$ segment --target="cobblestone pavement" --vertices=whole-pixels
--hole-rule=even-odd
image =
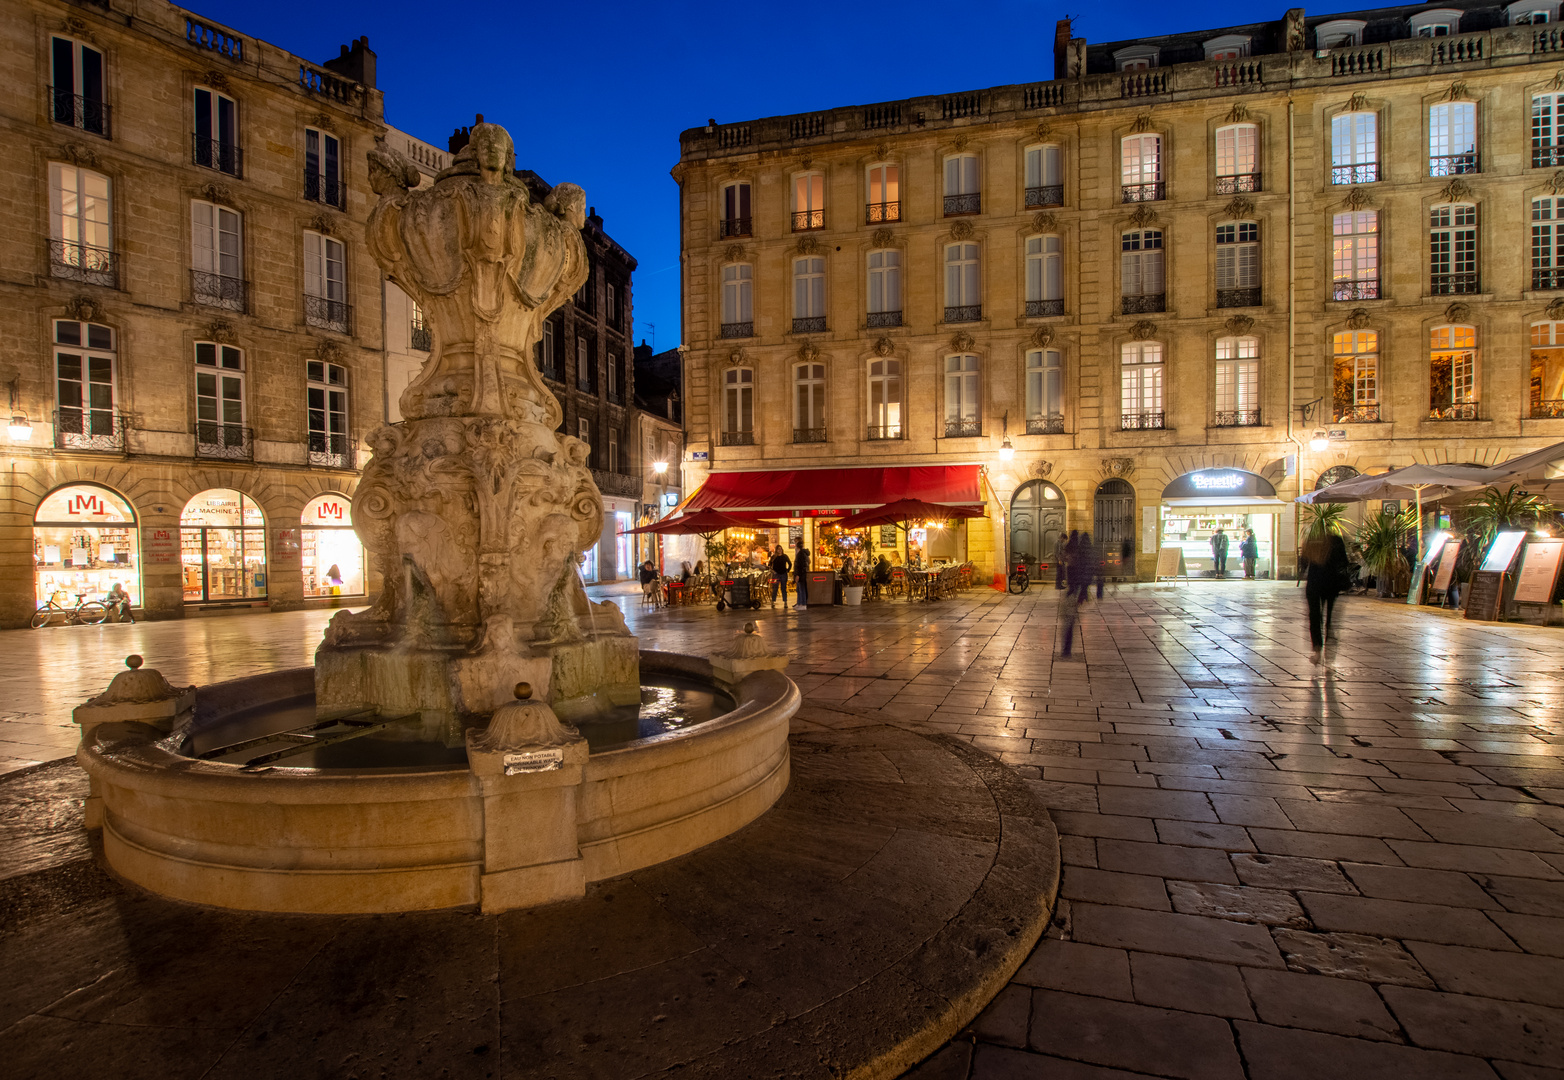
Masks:
[[[1049,935],[973,1028],[917,1070],[919,1080],[1030,1077],[1446,1077],[1564,1079],[1564,638],[1557,629],[1482,625],[1360,597],[1341,602],[1336,640],[1317,664],[1308,649],[1301,591],[1281,582],[1129,586],[1086,609],[1075,659],[1057,657],[1057,593],[1047,588],[1013,599],[982,588],[934,605],[898,601],[855,608],[762,609],[761,632],[796,658],[790,671],[810,700],[965,737],[1019,770],[1051,809],[1062,837],[1062,896]],[[20,632],[0,635],[15,672],[5,683],[7,706],[51,731],[79,698],[102,687],[125,651],[140,651],[178,682],[306,661],[326,612],[36,633],[19,657]],[[644,610],[634,589],[610,587],[646,648],[704,652],[738,632],[742,617],[706,609]]]

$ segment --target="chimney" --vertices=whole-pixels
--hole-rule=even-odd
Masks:
[[[322,66],[328,70],[344,78],[360,84],[371,90],[376,89],[376,54],[369,48],[367,36],[362,36],[353,42],[351,46],[341,45],[338,57],[326,61]]]
[[[1057,21],[1054,45],[1054,62],[1053,79],[1061,79],[1067,77],[1068,68],[1067,59],[1068,46],[1071,36],[1072,21],[1069,17]]]
[[[457,127],[448,139],[448,152],[454,155],[467,146],[470,140],[470,128],[464,127]]]

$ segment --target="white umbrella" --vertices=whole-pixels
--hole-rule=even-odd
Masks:
[[[1374,500],[1415,498],[1418,512],[1418,551],[1422,551],[1422,501],[1426,490],[1435,489],[1440,497],[1454,490],[1486,486],[1494,482],[1493,470],[1476,466],[1418,464],[1372,476],[1358,476],[1300,496],[1297,501],[1312,505],[1319,503],[1341,503]]]
[[[1492,466],[1488,471],[1491,475],[1490,483],[1525,481],[1527,474],[1540,472],[1543,482],[1564,479],[1564,443],[1558,443],[1551,446],[1516,457],[1498,465]]]

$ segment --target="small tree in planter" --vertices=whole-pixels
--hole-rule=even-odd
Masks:
[[[1394,580],[1400,577],[1404,569],[1409,572],[1402,550],[1409,534],[1416,529],[1416,509],[1409,508],[1399,513],[1383,513],[1372,515],[1358,528],[1354,543],[1364,565],[1376,578],[1377,595],[1382,598],[1392,595]]]

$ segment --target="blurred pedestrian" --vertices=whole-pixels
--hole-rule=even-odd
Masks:
[[[787,578],[792,569],[792,563],[780,544],[776,545],[769,561],[771,574],[770,591],[770,603],[774,608],[779,592],[785,607],[787,596]]]
[[[1072,531],[1067,548],[1067,591],[1063,599],[1065,623],[1061,646],[1061,656],[1067,658],[1071,656],[1075,629],[1080,616],[1080,608],[1087,602],[1095,571],[1089,534],[1080,534]]]
[[[1216,577],[1225,577],[1227,559],[1229,548],[1229,538],[1223,529],[1219,526],[1211,539],[1210,544],[1213,555],[1213,562]]]
[[[1251,580],[1255,578],[1258,550],[1257,542],[1253,529],[1248,529],[1243,540],[1239,543],[1239,551],[1245,578]]]
[[[1127,534],[1120,544],[1120,575],[1127,580],[1135,580],[1135,552],[1133,538]]]
[[[807,579],[810,563],[810,552],[801,540],[797,544],[796,553],[793,558],[793,566],[795,575],[796,601],[795,607],[801,609],[807,609],[808,601],[808,584]]]
[[[1311,642],[1316,653],[1323,648],[1326,639],[1335,640],[1333,610],[1350,565],[1342,537],[1334,533],[1328,533],[1323,537],[1310,539],[1304,546],[1304,555],[1308,563],[1306,587],[1305,586]]]
[[[1054,555],[1056,575],[1056,588],[1061,590],[1066,587],[1067,575],[1067,549],[1068,541],[1062,530],[1056,538]],[[1074,536],[1073,531],[1070,536]]]

